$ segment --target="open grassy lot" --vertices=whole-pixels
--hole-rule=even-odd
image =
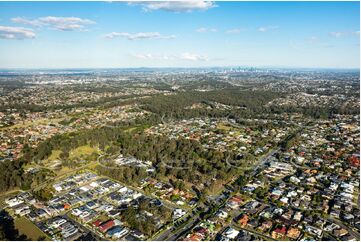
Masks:
[[[83,145],[85,146],[80,146],[75,149],[74,149],[70,152],[69,157],[71,160],[79,158],[84,158],[89,156],[93,153],[99,153],[99,150],[96,148],[92,147],[88,145]]]
[[[22,128],[26,128],[31,126],[42,125],[46,125],[50,123],[57,123],[61,121],[63,119],[61,118],[48,119],[46,118],[40,118],[42,119],[31,120],[21,123],[16,124],[8,127],[4,127],[0,128],[0,130],[11,129]]]
[[[68,173],[72,172],[73,169],[65,166],[62,166],[61,169],[56,172],[57,177],[61,176],[65,174],[70,174]]]
[[[46,167],[51,169],[55,167],[53,166],[57,166],[55,165],[60,162],[60,154],[63,152],[60,150],[52,150],[52,152],[48,158],[43,160],[42,160],[41,164]]]
[[[52,150],[52,152],[50,156],[48,157],[47,161],[51,162],[51,161],[59,159],[59,157],[62,151],[60,150]]]
[[[220,123],[217,125],[217,129],[224,130],[224,131],[228,131],[232,129],[232,127],[227,124],[223,123]]]
[[[16,230],[17,228],[20,234],[25,234],[29,239],[34,240],[39,240],[39,238],[44,237],[47,239],[45,240],[50,240],[46,234],[42,232],[39,228],[30,221],[27,219],[23,217],[19,218],[16,218],[14,221]]]

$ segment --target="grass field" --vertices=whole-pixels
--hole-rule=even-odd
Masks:
[[[59,118],[49,119],[45,118],[41,118],[41,119],[30,120],[23,123],[19,123],[8,127],[4,127],[0,128],[0,130],[10,129],[23,128],[29,127],[31,126],[42,125],[46,125],[50,123],[57,123],[61,121],[63,119]]]
[[[50,167],[56,163],[57,162],[53,162],[59,160],[59,157],[62,152],[61,150],[52,150],[52,152],[48,158],[43,160],[42,163],[42,165]]]
[[[65,166],[62,166],[61,169],[56,172],[56,176],[58,177],[64,175],[64,174],[68,174],[68,173],[72,172],[73,169]]]
[[[228,131],[232,129],[232,127],[224,123],[219,123],[217,126],[217,128],[221,130]]]
[[[44,233],[35,225],[30,221],[27,219],[23,217],[19,218],[16,218],[14,221],[16,230],[17,228],[20,234],[25,234],[29,239],[33,240],[37,240],[41,237],[45,237],[47,241],[51,239]]]
[[[95,152],[95,153],[99,153],[99,150],[96,148],[91,147],[88,145],[83,145],[85,146],[80,146],[75,149],[72,150],[69,155],[69,159],[73,160],[73,159],[86,157],[91,155],[91,154]]]
[[[48,157],[47,161],[51,161],[59,159],[59,157],[62,151],[60,150],[52,150],[52,152],[50,156]]]

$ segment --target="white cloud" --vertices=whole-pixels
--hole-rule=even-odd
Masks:
[[[333,37],[337,38],[341,37],[345,35],[345,33],[341,32],[330,32],[329,35]]]
[[[360,34],[360,32],[358,31],[355,31],[351,32],[330,32],[329,35],[333,37],[338,38],[348,36],[359,36]]]
[[[17,23],[34,26],[35,27],[39,27],[48,26],[54,29],[58,30],[65,31],[84,30],[85,26],[90,25],[96,23],[93,21],[88,19],[84,19],[76,17],[62,17],[46,16],[48,17],[43,17],[35,19],[30,20],[25,18],[20,17],[12,18],[11,21],[15,23]]]
[[[258,28],[258,31],[261,32],[267,32],[271,30],[274,30],[279,28],[279,26],[262,26]]]
[[[132,56],[138,59],[148,60],[149,59],[154,59],[153,55],[151,54],[132,54]]]
[[[213,28],[206,28],[202,27],[197,29],[196,28],[196,32],[201,33],[216,32],[217,32],[217,29]]]
[[[201,55],[190,53],[186,52],[188,53],[185,53],[181,54],[180,59],[194,61],[207,61],[209,60],[208,57]]]
[[[196,61],[207,61],[210,59],[206,56],[191,53],[186,52],[181,54],[175,55],[155,54],[149,54],[151,53],[145,54],[132,54],[131,56],[137,59],[148,60],[177,60]]]
[[[11,20],[12,22],[21,24],[28,25],[36,27],[39,27],[43,25],[40,21],[36,19],[34,20],[30,20],[20,17],[15,17],[17,18],[12,18]]]
[[[174,60],[178,57],[171,55],[157,55],[151,54],[147,53],[149,54],[132,54],[133,57],[138,59],[149,60]]]
[[[174,39],[175,37],[175,35],[171,35],[167,36],[162,35],[158,32],[140,32],[136,33],[118,32],[113,32],[108,34],[107,35],[106,33],[105,38],[112,39],[117,37],[121,37],[126,38],[129,40],[133,40],[150,39]]]
[[[319,42],[318,41],[318,38],[316,36],[312,36],[308,38],[307,41],[312,44],[315,43]]]
[[[138,1],[130,2],[129,3],[129,4],[140,5],[144,8],[142,9],[147,12],[155,10],[163,10],[173,12],[190,12],[194,10],[206,10],[210,8],[216,7],[216,6],[213,2],[207,1],[196,0],[192,0],[190,1],[144,1],[136,2]]]
[[[226,31],[226,34],[238,34],[242,32],[243,30],[244,29],[234,28],[236,29],[231,29]]]
[[[3,39],[15,39],[19,40],[26,39],[32,39],[36,37],[36,34],[30,29],[23,28],[17,27],[0,26],[0,38]]]

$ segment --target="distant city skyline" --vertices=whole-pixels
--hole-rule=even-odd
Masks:
[[[124,68],[147,67],[220,67],[234,66],[296,68],[359,68],[360,50],[360,2],[222,2],[190,1],[174,2],[162,2],[0,2],[0,68]]]

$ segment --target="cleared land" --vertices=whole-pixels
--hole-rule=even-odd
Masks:
[[[17,218],[14,220],[15,228],[18,229],[19,233],[22,234],[26,235],[29,239],[34,240],[39,240],[39,238],[45,238],[46,240],[50,240],[45,233],[44,233],[30,221],[27,219],[23,217],[19,218]]]
[[[94,153],[99,154],[99,150],[88,145],[83,145],[85,146],[80,146],[70,152],[69,157],[69,159],[73,160],[79,158],[86,158],[93,154]]]

